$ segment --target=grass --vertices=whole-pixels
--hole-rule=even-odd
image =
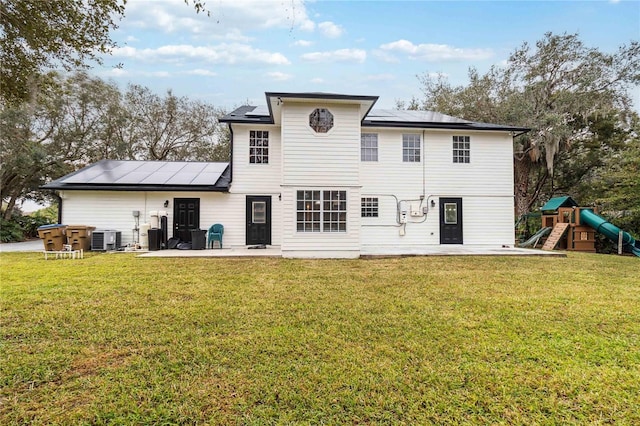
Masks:
[[[90,254],[83,260],[44,260],[41,254],[1,253],[0,424],[385,424],[640,424],[640,263],[636,258],[572,253],[566,258],[479,257],[424,257],[360,260],[209,259],[141,259],[129,254]]]

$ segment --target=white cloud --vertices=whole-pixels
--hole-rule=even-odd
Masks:
[[[491,58],[494,54],[491,49],[475,49],[459,48],[442,44],[415,44],[407,40],[399,40],[394,42],[381,45],[380,49],[387,52],[392,52],[406,54],[411,59],[417,59],[431,61],[464,60],[482,60]]]
[[[326,37],[331,38],[338,38],[344,33],[344,29],[340,26],[337,25],[330,21],[326,21],[318,24],[318,28],[322,34]]]
[[[130,74],[128,71],[121,68],[113,68],[101,74],[108,76],[106,77],[122,77],[126,76]]]
[[[137,49],[129,46],[115,48],[112,52],[112,56],[147,61],[161,61],[179,64],[201,61],[209,63],[220,64],[259,63],[273,65],[287,65],[291,63],[282,53],[263,51],[244,44],[232,43],[223,43],[215,46],[167,45],[156,48]]]
[[[128,36],[127,36],[125,40],[128,42],[136,42],[140,40],[134,36],[130,35]]]
[[[217,0],[213,2],[206,2],[205,6],[209,13],[197,13],[192,5],[186,5],[184,0],[128,0],[126,14],[120,26],[125,31],[129,27],[156,29],[166,33],[186,32],[191,34],[214,37],[242,34],[248,30],[280,28],[285,29],[299,29],[305,31],[313,31],[316,24],[309,18],[304,0],[290,0],[286,1],[272,0]]]
[[[315,52],[308,53],[301,55],[301,59],[311,62],[319,63],[320,62],[354,62],[363,63],[366,59],[366,51],[359,49],[340,49],[335,51]]]
[[[308,47],[312,45],[313,43],[312,41],[304,40],[298,40],[292,44],[295,46],[304,47]]]
[[[166,71],[155,71],[151,72],[147,72],[143,74],[153,77],[155,77],[166,78],[171,77],[171,73],[170,73]]]
[[[195,69],[193,70],[187,71],[186,74],[193,75],[209,77],[212,77],[217,76],[217,73],[204,69]]]
[[[311,83],[320,84],[325,82],[326,81],[322,78],[314,78],[310,80]]]
[[[270,72],[266,74],[273,80],[278,81],[285,81],[289,80],[293,77],[292,75],[280,72]]]
[[[400,61],[397,57],[393,55],[388,52],[378,49],[374,49],[371,54],[377,59],[383,62],[390,63],[399,63]]]

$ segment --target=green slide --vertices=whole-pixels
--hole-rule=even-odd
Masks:
[[[580,217],[581,222],[591,227],[611,240],[617,243],[619,239],[619,234],[621,230],[617,227],[596,214],[589,210],[581,210]],[[623,248],[626,249],[640,258],[640,241],[636,241],[629,233],[622,231],[622,239]]]
[[[521,248],[531,247],[535,247],[541,238],[547,235],[552,231],[552,227],[544,227],[538,231],[530,238],[526,241],[522,243],[521,243],[517,246]]]

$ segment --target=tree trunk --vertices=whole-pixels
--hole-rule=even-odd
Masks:
[[[523,215],[529,212],[530,200],[529,188],[531,165],[530,159],[525,155],[522,159],[514,158],[514,171],[515,203],[515,210],[516,218],[519,218]]]
[[[3,219],[8,220],[11,218],[17,199],[17,196],[13,195],[9,196],[9,201],[3,214]]]

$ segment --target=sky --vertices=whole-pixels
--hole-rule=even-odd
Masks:
[[[466,84],[469,66],[485,73],[492,65],[503,65],[511,52],[526,42],[533,45],[547,33],[578,33],[585,45],[614,53],[619,46],[640,39],[640,1],[383,1],[239,0],[205,0],[210,15],[196,12],[182,0],[127,0],[125,16],[111,35],[118,45],[100,66],[93,67],[93,74],[113,81],[123,88],[129,83],[141,84],[160,94],[170,89],[177,95],[202,100],[228,110],[244,104],[265,105],[264,92],[320,92],[379,96],[377,108],[393,108],[398,101],[421,95],[418,75],[443,73],[452,84]],[[640,88],[633,92],[636,108],[640,108]]]

